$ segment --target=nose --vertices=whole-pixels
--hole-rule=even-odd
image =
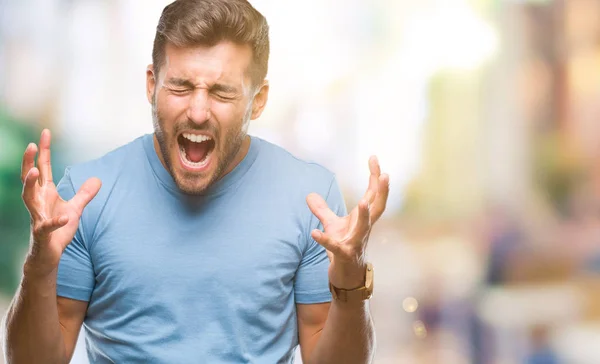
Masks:
[[[210,102],[207,90],[198,89],[194,91],[190,99],[190,102],[187,111],[187,115],[188,119],[197,124],[202,124],[210,119],[211,115],[210,110]]]

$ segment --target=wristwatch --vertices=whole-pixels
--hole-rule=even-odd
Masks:
[[[329,283],[329,287],[331,292],[334,299],[343,302],[354,302],[366,300],[371,298],[373,294],[374,281],[373,280],[374,276],[374,272],[373,267],[371,263],[367,263],[366,272],[366,277],[364,286],[357,288],[349,290],[338,288]]]

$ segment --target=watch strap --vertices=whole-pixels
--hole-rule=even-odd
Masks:
[[[350,290],[338,288],[333,285],[329,282],[329,287],[331,292],[334,299],[343,302],[350,302],[363,301],[371,298],[373,294],[373,268],[371,263],[367,263],[365,279],[365,285],[354,289],[350,289]]]

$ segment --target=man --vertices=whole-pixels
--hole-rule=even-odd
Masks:
[[[36,168],[33,163],[38,146],[28,145],[22,161],[23,199],[31,215],[31,248],[25,262],[23,280],[6,318],[6,352],[8,363],[64,363],[70,360],[81,325],[85,325],[89,360],[93,363],[291,363],[298,343],[305,363],[364,363],[372,360],[375,336],[367,304],[372,291],[372,266],[365,261],[365,250],[371,226],[383,212],[388,194],[388,177],[381,174],[376,158],[370,159],[370,185],[360,204],[347,215],[341,193],[333,175],[321,166],[296,159],[282,149],[246,133],[249,121],[260,116],[267,100],[268,27],[264,17],[244,0],[178,0],[163,9],[154,41],[153,64],[147,68],[147,96],[153,110],[154,134],[143,136],[97,160],[71,167],[56,188],[50,170],[50,132],[42,131]]]

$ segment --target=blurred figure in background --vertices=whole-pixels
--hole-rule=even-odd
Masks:
[[[552,347],[549,338],[550,330],[542,326],[536,326],[532,331],[532,351],[529,355],[526,361],[526,364],[558,364],[560,361],[555,351]]]

